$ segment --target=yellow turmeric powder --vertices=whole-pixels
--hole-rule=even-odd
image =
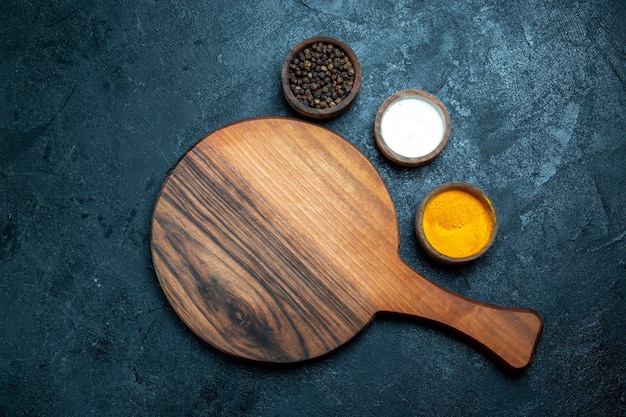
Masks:
[[[476,254],[488,244],[494,225],[491,209],[475,195],[467,191],[452,188],[441,192],[430,199],[423,210],[422,226],[424,234],[431,246],[440,253],[455,258],[463,258]]]

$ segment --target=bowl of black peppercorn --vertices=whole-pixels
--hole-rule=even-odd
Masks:
[[[286,57],[282,68],[281,77],[283,95],[290,106],[296,113],[307,118],[319,120],[328,120],[336,117],[348,110],[355,100],[359,92],[362,79],[362,72],[360,63],[354,51],[345,43],[335,38],[327,36],[316,36],[302,41],[292,48]]]

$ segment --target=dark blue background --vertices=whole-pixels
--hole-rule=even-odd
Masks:
[[[0,416],[171,416],[240,415],[269,416],[487,416],[625,415],[626,411],[625,295],[626,291],[626,7],[623,1],[373,1],[270,0],[264,1],[3,1],[0,11]],[[302,39],[320,34],[338,37],[352,46],[363,64],[363,86],[357,102],[343,117],[323,124],[345,137],[366,154],[387,182],[399,216],[402,257],[417,270],[448,289],[485,302],[534,308],[542,314],[546,325],[533,364],[523,374],[510,374],[476,347],[439,328],[416,320],[382,316],[343,348],[311,363],[282,367],[252,364],[223,355],[196,337],[175,315],[157,284],[149,251],[149,224],[157,192],[169,169],[192,144],[221,125],[249,117],[292,114],[281,96],[279,71],[287,51]],[[490,194],[500,218],[499,236],[488,254],[468,266],[449,269],[429,260],[416,243],[412,221],[421,199],[436,185],[453,180],[472,182]],[[449,109],[453,128],[448,146],[431,164],[417,168],[399,168],[383,158],[374,144],[373,123],[377,109],[388,95],[405,88],[421,88],[437,95]]]

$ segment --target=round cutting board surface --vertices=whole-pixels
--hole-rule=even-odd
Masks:
[[[318,356],[343,344],[370,321],[376,309],[359,280],[376,271],[375,260],[381,256],[395,256],[398,248],[396,218],[386,187],[367,159],[352,145],[334,133],[316,125],[289,119],[270,118],[243,121],[218,130],[199,142],[180,160],[163,185],[154,213],[151,246],[160,283],[177,313],[198,335],[222,350],[247,358],[284,362]]]

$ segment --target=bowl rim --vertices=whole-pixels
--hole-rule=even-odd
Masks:
[[[448,141],[451,129],[451,123],[449,114],[445,106],[438,97],[424,90],[416,89],[405,89],[397,92],[388,97],[381,105],[376,115],[374,127],[374,134],[377,145],[383,155],[394,162],[404,166],[419,166],[429,162],[442,152]],[[436,148],[428,154],[417,157],[409,157],[399,154],[389,147],[382,134],[381,127],[383,117],[389,107],[399,101],[408,98],[418,98],[426,101],[433,105],[438,111],[444,122],[444,134]]]
[[[498,230],[498,220],[495,208],[491,200],[481,188],[467,182],[453,181],[441,184],[430,191],[423,199],[418,209],[415,219],[415,230],[419,244],[423,248],[426,253],[434,259],[447,264],[463,264],[474,260],[485,254],[492,246],[496,238]],[[452,189],[458,189],[470,193],[483,203],[487,209],[493,222],[493,226],[488,240],[484,246],[478,251],[466,257],[454,257],[442,253],[433,247],[425,235],[423,228],[423,218],[425,209],[428,203],[438,194]]]
[[[339,39],[329,36],[314,36],[301,41],[290,50],[284,60],[281,72],[281,83],[284,97],[290,106],[300,115],[315,119],[327,119],[335,117],[345,112],[353,103],[359,93],[362,80],[362,70],[360,62],[356,54],[349,45]],[[331,44],[340,48],[349,58],[355,71],[354,79],[354,83],[350,92],[341,103],[331,108],[323,109],[316,109],[305,105],[298,100],[293,93],[289,85],[289,66],[296,54],[302,51],[308,46],[319,42]]]

